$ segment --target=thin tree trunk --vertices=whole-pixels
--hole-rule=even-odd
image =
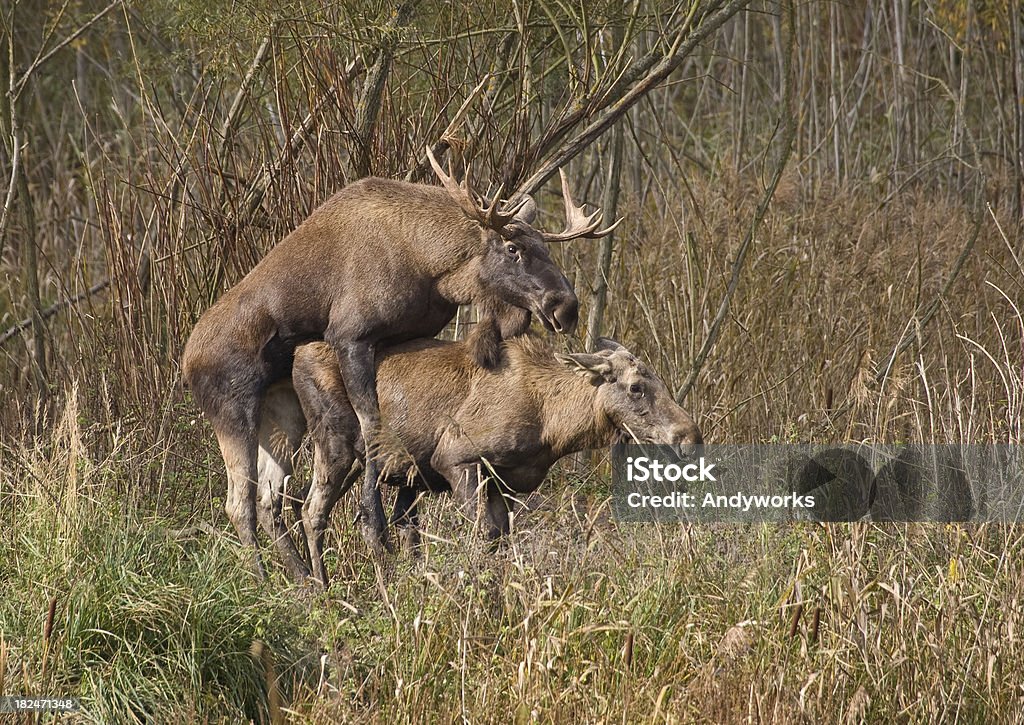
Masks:
[[[843,180],[840,146],[841,125],[839,119],[839,96],[842,92],[838,69],[839,59],[839,20],[838,15],[840,8],[834,4],[830,4],[828,10],[830,40],[829,57],[829,118],[832,129],[832,136],[833,172],[838,183]]]
[[[397,30],[409,22],[418,0],[413,0],[401,4],[386,28],[374,62],[368,70],[356,108],[352,132],[353,144],[350,156],[351,164],[351,179],[359,178],[370,175],[372,171],[372,158],[373,136],[383,99],[384,90],[388,80],[397,44],[396,37]]]
[[[615,232],[602,238],[593,284],[587,326],[586,349],[593,352],[597,339],[602,335],[604,318],[607,301],[608,281],[613,251]],[[613,129],[611,143],[611,156],[602,204],[602,210],[605,219],[611,221],[616,218],[620,189],[621,171],[624,140],[622,119]]]
[[[688,377],[675,396],[677,402],[681,403],[693,388],[702,368],[715,344],[729,310],[732,298],[738,285],[745,259],[758,229],[770,205],[779,182],[792,153],[796,131],[793,60],[795,43],[794,24],[795,13],[793,0],[788,0],[780,5],[783,16],[782,28],[786,36],[785,46],[786,50],[783,81],[783,97],[779,122],[782,134],[780,141],[779,155],[770,181],[737,253],[731,272],[726,291],[708,331],[705,341],[693,362]]]
[[[1022,20],[1019,0],[1012,0],[1009,7],[1011,30],[1012,61],[1014,90],[1014,100],[1012,104],[1014,115],[1015,152],[1014,156],[1015,174],[1014,205],[1015,220],[1019,223],[1024,215],[1024,107],[1024,51],[1022,47],[1021,28]]]
[[[24,217],[25,233],[23,241],[25,258],[25,271],[32,318],[32,348],[33,372],[39,396],[44,398],[47,393],[47,385],[45,343],[45,330],[41,306],[39,283],[36,222],[33,204],[30,194],[25,172],[18,174],[19,196]]]
[[[17,180],[20,172],[20,150],[21,140],[18,133],[17,120],[14,116],[11,98],[15,82],[14,34],[13,30],[14,14],[12,6],[8,16],[4,18],[4,28],[7,36],[5,46],[0,52],[0,76],[5,82],[5,87],[0,90],[0,130],[3,136],[3,141],[10,170],[8,178],[8,184],[0,210],[0,262],[1,264],[8,237],[8,227],[16,199],[18,184]]]
[[[893,128],[892,177],[893,188],[898,190],[900,183],[899,174],[903,160],[906,137],[904,130],[907,115],[905,94],[907,78],[905,60],[904,35],[904,24],[906,13],[906,7],[902,0],[893,0],[892,9],[893,40],[896,59],[894,77]]]
[[[746,8],[743,12],[742,31],[742,59],[740,71],[738,98],[738,112],[736,120],[736,141],[734,145],[734,170],[738,175],[744,156],[744,151],[747,122],[748,92],[748,72],[751,61],[750,56],[750,10]]]

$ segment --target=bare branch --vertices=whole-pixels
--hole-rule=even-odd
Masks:
[[[378,48],[373,65],[368,69],[359,100],[356,106],[352,132],[353,148],[350,157],[353,177],[357,178],[371,174],[371,137],[379,115],[384,89],[387,83],[397,43],[395,37],[397,30],[408,23],[419,0],[410,0],[401,4],[384,30],[384,36]]]
[[[109,287],[110,279],[105,279],[87,290],[73,297],[65,299],[51,305],[39,313],[40,320],[46,320],[53,316],[63,309],[74,305],[88,298]],[[13,337],[32,326],[35,315],[19,321],[0,335],[0,348]]]
[[[314,130],[319,115],[326,105],[337,98],[338,85],[334,84],[328,88],[324,94],[307,114],[273,163],[265,166],[263,171],[249,186],[240,205],[241,211],[230,221],[228,225],[239,225],[245,222],[259,207],[269,187],[291,160],[300,153]],[[364,67],[359,61],[353,61],[346,70],[344,83],[351,83]]]
[[[622,90],[622,95],[606,93],[599,105],[607,109],[571,140],[560,146],[558,151],[546,160],[536,172],[518,187],[518,193],[534,194],[561,167],[574,158],[617,121],[628,110],[665,79],[692,53],[695,48],[747,4],[750,0],[732,0],[724,6],[711,13],[692,32],[688,30],[692,15],[687,18],[669,53],[656,62],[651,53],[639,62],[639,68],[650,66],[651,70],[626,91],[627,84],[634,76],[639,77],[635,69],[621,78],[617,90]],[[553,145],[551,138],[541,141],[544,145]]]
[[[21,142],[16,131],[12,137],[13,146],[11,170],[8,189],[3,207],[0,211],[0,261],[2,259],[7,240],[7,228],[10,218],[10,213],[16,194],[16,186],[20,168]]]
[[[70,44],[117,6],[121,4],[121,0],[112,0],[106,7],[73,32],[44,55],[36,59],[9,90],[9,95],[13,98],[17,98],[21,93],[35,71],[51,59],[61,50]]]
[[[428,166],[433,166],[430,162],[430,156],[436,157],[449,147],[449,139],[463,122],[471,105],[485,88],[489,88],[488,95],[494,90],[495,84],[493,73],[488,73],[468,95],[440,137],[439,141],[427,149],[427,153],[409,171],[405,177],[405,181],[414,181],[425,172]]]
[[[241,83],[226,117],[220,131],[220,139],[217,146],[216,157],[221,160],[225,152],[229,147],[236,128],[242,105],[254,81],[257,74],[264,62],[271,44],[271,36],[269,33],[263,40],[246,74]]]

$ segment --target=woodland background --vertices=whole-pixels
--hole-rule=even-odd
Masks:
[[[1020,0],[844,2],[579,2],[531,0],[494,4],[189,0],[7,0],[0,9],[0,609],[0,694],[79,695],[85,721],[372,720],[601,720],[1021,719],[1022,536],[1012,526],[930,524],[671,528],[608,521],[606,460],[582,457],[558,467],[505,550],[494,553],[464,535],[444,499],[433,502],[423,560],[395,562],[379,579],[351,524],[352,505],[340,505],[331,542],[333,589],[318,598],[290,588],[279,573],[263,584],[246,574],[222,510],[224,475],[212,433],[180,384],[183,343],[200,313],[329,194],[367,173],[432,183],[425,146],[470,162],[480,185],[533,191],[549,229],[562,223],[555,169],[566,163],[576,196],[625,219],[608,243],[576,241],[554,251],[582,300],[582,335],[609,334],[644,354],[698,419],[709,441],[1022,442],[1024,398],[1024,48]],[[447,334],[461,337],[475,318],[465,309]]]

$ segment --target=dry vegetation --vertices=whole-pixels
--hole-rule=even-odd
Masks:
[[[24,0],[3,9],[0,181],[0,331],[0,509],[0,692],[82,696],[85,721],[544,721],[1022,720],[1024,537],[1014,527],[995,525],[618,526],[606,515],[607,467],[603,457],[562,462],[504,550],[490,552],[470,539],[445,500],[431,501],[424,558],[375,572],[343,501],[336,513],[329,562],[336,583],[320,597],[290,587],[279,571],[262,584],[246,573],[222,508],[224,474],[211,431],[179,385],[179,352],[197,315],[330,192],[364,172],[422,178],[421,149],[443,136],[476,162],[476,177],[525,185],[607,109],[633,59],[660,54],[731,3],[687,3],[524,3],[472,16],[423,0],[407,20],[371,3],[70,2],[63,13],[46,3]],[[613,186],[623,224],[615,235],[603,331],[638,349],[681,391],[709,338],[713,343],[684,400],[712,441],[1022,442],[1024,402],[1024,251],[1021,219],[1024,68],[1019,4],[940,2],[798,5],[752,4],[707,33],[669,75],[569,164],[580,197],[609,206]],[[588,312],[599,248],[576,241],[559,252]],[[744,244],[782,149],[787,77],[793,102],[793,150],[762,222]],[[384,65],[378,117],[366,122],[376,70]],[[558,224],[558,194],[545,185],[540,206]]]

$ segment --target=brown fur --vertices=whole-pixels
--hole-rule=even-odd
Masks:
[[[530,327],[530,313],[522,309],[504,304],[499,301],[492,300],[479,305],[481,314],[480,319],[467,338],[470,354],[478,366],[491,369],[500,363],[501,341],[524,334]]]
[[[524,330],[533,312],[552,329],[570,333],[576,324],[577,300],[569,282],[550,258],[541,234],[530,225],[536,210],[533,204],[499,226],[488,226],[467,207],[465,198],[456,199],[443,188],[368,177],[336,193],[266,255],[248,275],[222,296],[198,321],[183,353],[183,374],[197,402],[213,424],[228,471],[227,512],[242,541],[252,549],[255,567],[262,574],[256,536],[257,439],[261,402],[269,385],[290,375],[295,346],[322,338],[331,346],[364,437],[376,439],[381,433],[374,368],[377,347],[438,333],[453,316],[459,304],[482,302],[496,311],[493,315],[515,321],[492,328],[498,336]],[[384,545],[384,518],[377,485],[379,462],[371,455],[361,493],[360,512],[367,540],[379,551]],[[489,363],[495,341],[483,338],[477,360]],[[309,574],[303,567],[288,566],[297,579]]]
[[[699,444],[702,437],[692,418],[674,402],[664,383],[626,349],[613,343],[596,355],[556,356],[548,343],[538,337],[524,336],[503,342],[499,364],[491,371],[472,364],[472,344],[419,339],[384,351],[377,370],[378,392],[383,418],[407,453],[411,468],[393,471],[388,481],[401,487],[394,520],[405,528],[415,529],[415,486],[439,490],[452,488],[468,517],[476,519],[478,464],[485,459],[500,479],[485,483],[490,535],[500,535],[509,529],[504,492],[527,493],[538,488],[554,461],[572,452],[608,445],[627,428],[647,442]],[[358,421],[346,402],[345,391],[331,350],[320,342],[297,349],[292,383],[309,423],[316,457],[313,482],[300,512],[316,579],[327,583],[322,561],[322,537],[331,508],[346,488],[345,476],[358,462],[360,445]],[[335,450],[331,472],[322,471],[327,459],[320,451]],[[264,405],[264,418],[276,419],[278,403]],[[629,396],[629,385],[642,385],[645,393],[639,398]],[[278,485],[273,481],[260,480],[264,490]]]

